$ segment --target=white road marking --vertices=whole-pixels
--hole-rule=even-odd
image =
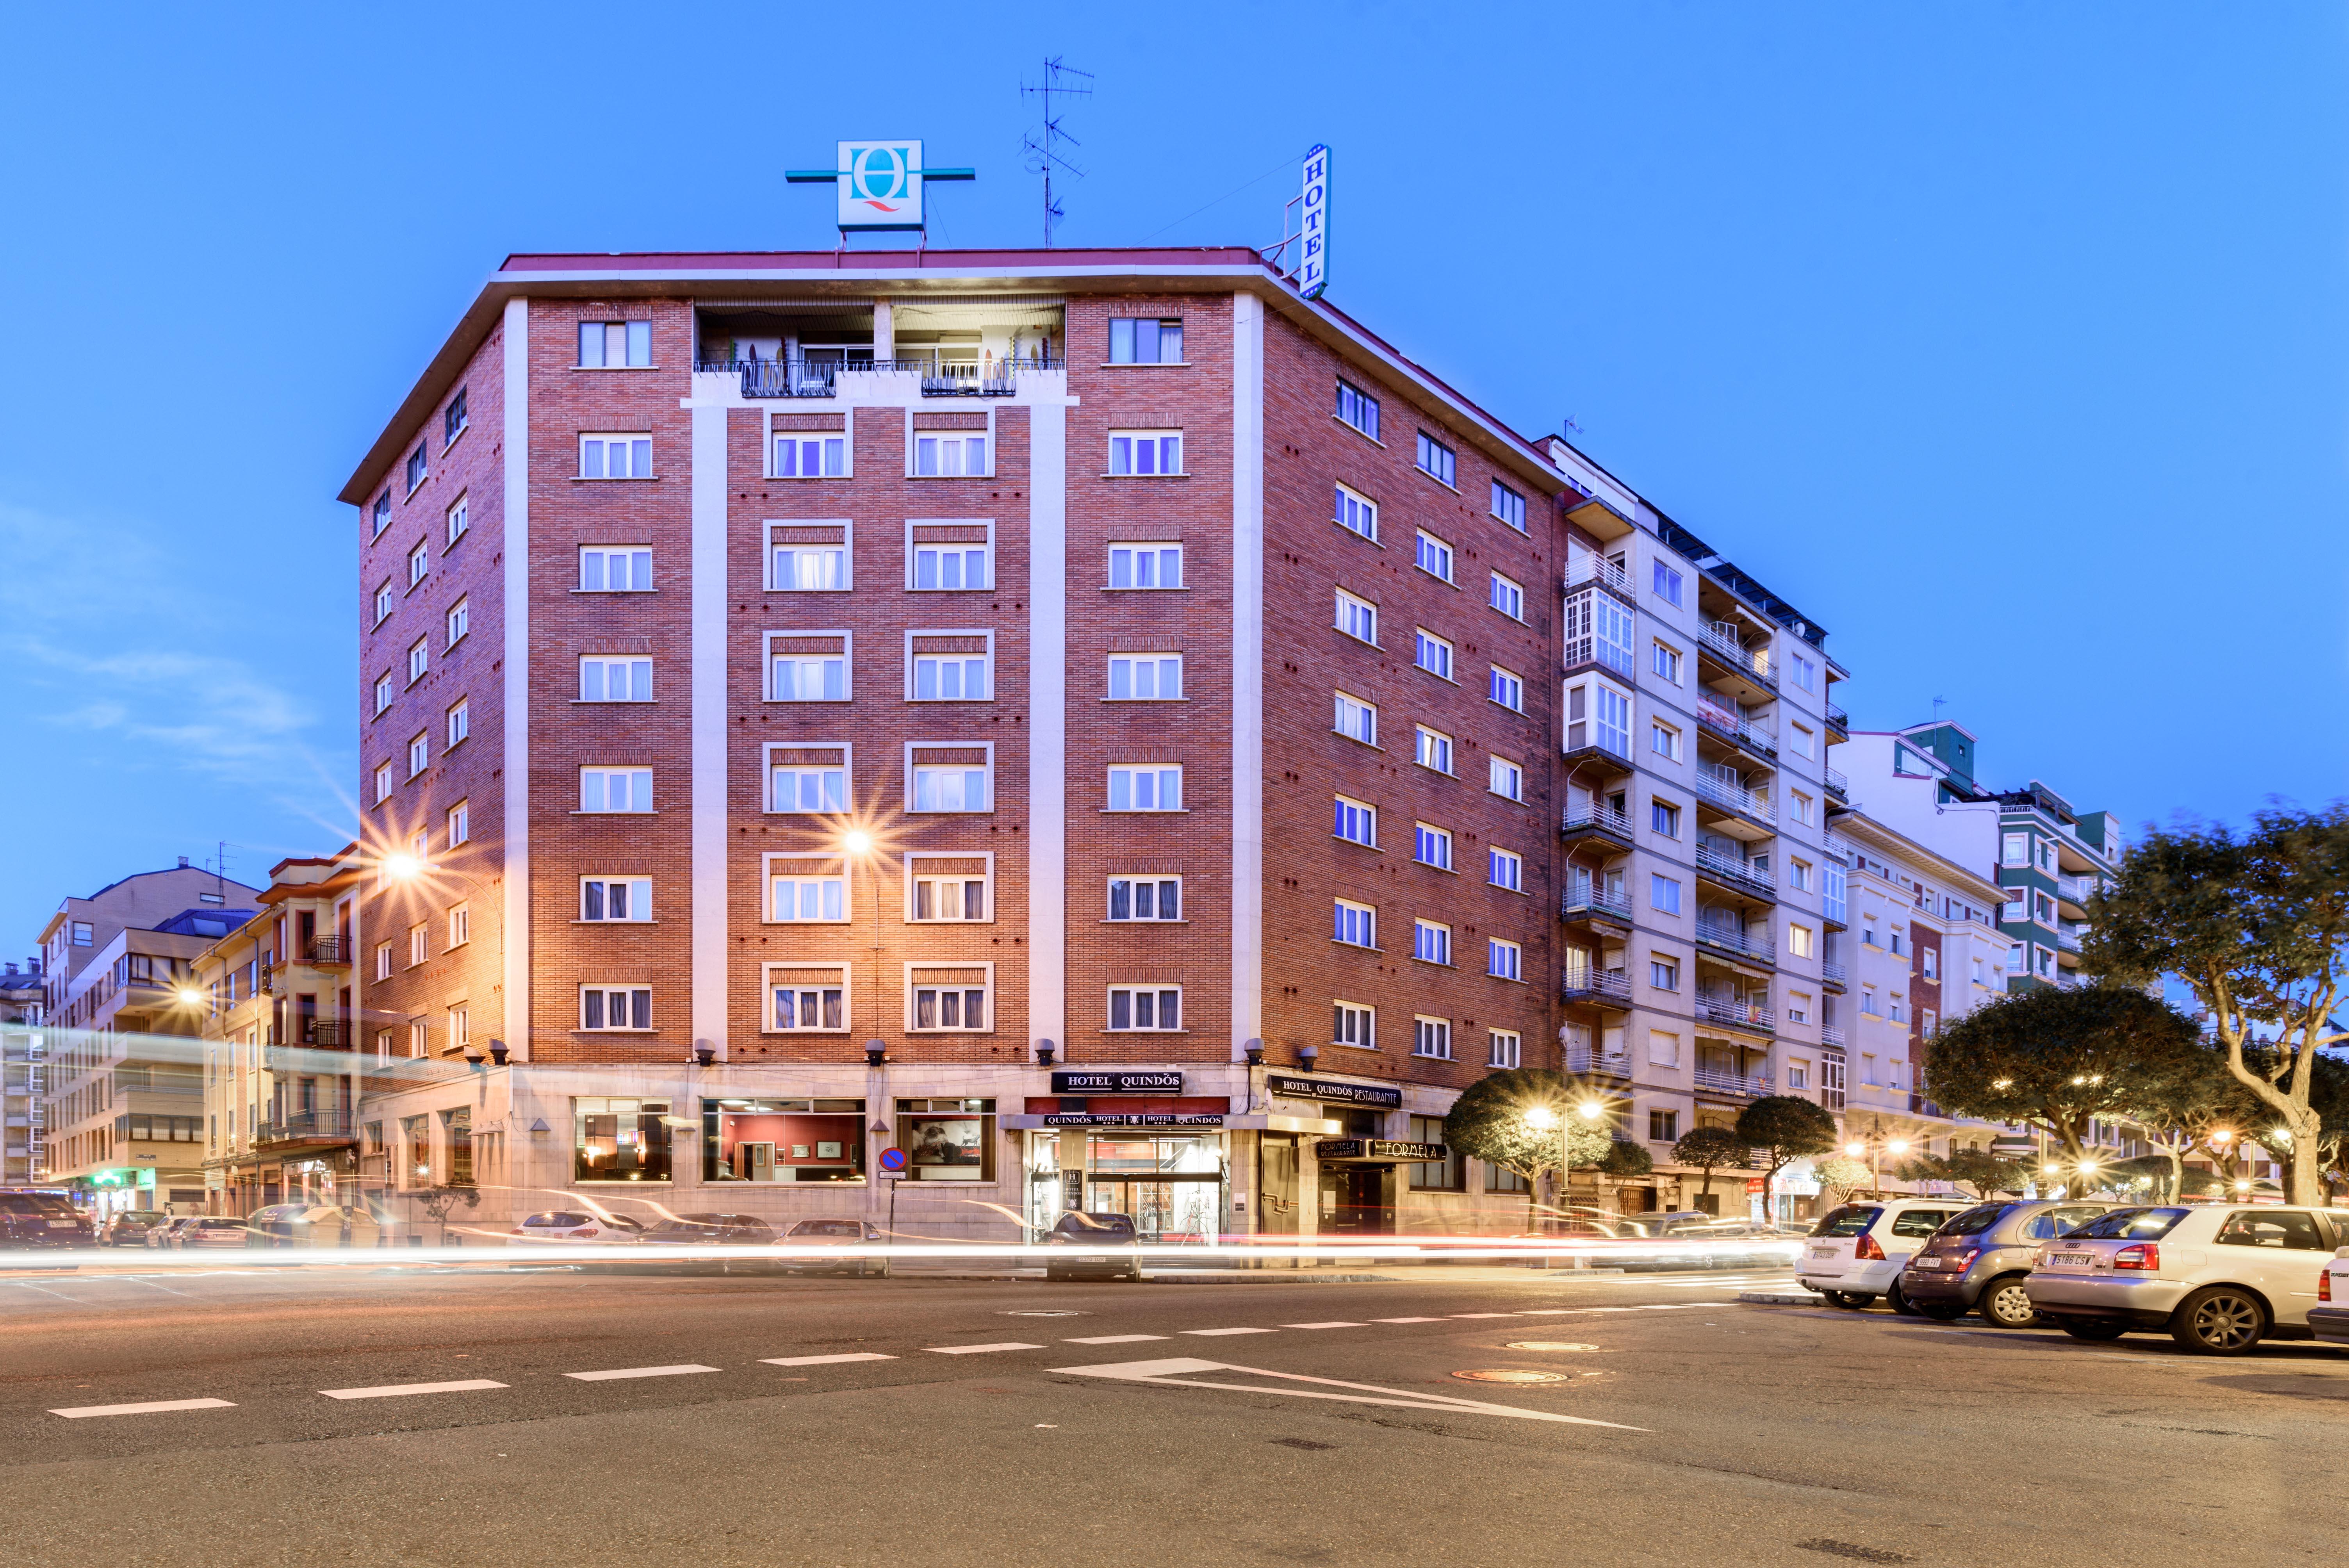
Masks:
[[[762,1358],[764,1364],[790,1367],[830,1365],[895,1359],[894,1356],[877,1353],[843,1353],[781,1358]]]
[[[719,1368],[694,1364],[674,1366],[604,1370],[564,1374],[567,1378],[588,1381],[615,1380],[717,1372]]]
[[[1055,1373],[1105,1377],[1155,1384],[1159,1386],[1287,1396],[1464,1414],[1470,1413],[1630,1430],[1647,1430],[1620,1424],[1497,1405],[1444,1395],[1414,1394],[1381,1387],[1190,1358],[1175,1358],[1049,1369]],[[1257,1385],[1181,1381],[1177,1374],[1224,1371],[1319,1386],[1309,1389],[1288,1388]],[[1322,1392],[1323,1388],[1358,1390],[1353,1393]]]
[[[1568,1315],[1630,1313],[1648,1311],[1676,1311],[1733,1306],[1738,1304],[1728,1302],[1674,1302],[1620,1306],[1608,1306],[1570,1309],[1530,1309],[1519,1315]]]
[[[1453,1319],[1485,1319],[1498,1318],[1522,1315],[1515,1312],[1487,1312],[1449,1315]]]
[[[1038,1349],[1045,1346],[1021,1342],[1003,1342],[998,1343],[966,1346],[924,1347],[931,1353],[956,1355]]]
[[[210,1408],[234,1408],[233,1402],[214,1398],[195,1399],[51,1409],[49,1413],[67,1418],[74,1418]]]
[[[445,1382],[385,1386],[318,1391],[325,1397],[340,1400],[347,1400],[450,1392],[485,1390],[505,1388],[509,1385],[491,1380],[478,1379]]]
[[[1199,1330],[1178,1331],[1184,1335],[1198,1336],[1218,1336],[1278,1332],[1274,1329],[1257,1327],[1227,1327]]]
[[[1285,1328],[1309,1330],[1319,1330],[1368,1326],[1362,1323],[1348,1321],[1326,1322],[1293,1324],[1279,1326]]]
[[[1407,1316],[1371,1320],[1377,1323],[1391,1324],[1415,1324],[1444,1321],[1441,1318],[1420,1316]]]
[[[1167,1336],[1147,1334],[1130,1334],[1101,1336],[1070,1338],[1062,1342],[1083,1345],[1110,1345],[1164,1340]]]

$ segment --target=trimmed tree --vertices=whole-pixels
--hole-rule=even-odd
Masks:
[[[2209,1061],[2191,1020],[2142,991],[2099,984],[2080,988],[2039,987],[1997,998],[1942,1026],[1927,1047],[1926,1091],[1951,1115],[2039,1126],[2059,1142],[2075,1168],[2088,1155],[2091,1118],[2149,1122],[2192,1096]]]
[[[1640,1144],[1620,1140],[1610,1140],[1609,1146],[1598,1162],[1597,1169],[1609,1177],[1628,1180],[1651,1175],[1655,1162],[1649,1151]]]
[[[1831,1115],[1816,1103],[1800,1097],[1778,1095],[1761,1098],[1747,1105],[1739,1115],[1734,1133],[1747,1147],[1763,1150],[1767,1162],[1764,1193],[1765,1217],[1775,1215],[1775,1183],[1778,1172],[1794,1161],[1828,1152],[1834,1146],[1837,1128]]]
[[[2001,1192],[2021,1196],[2029,1179],[2028,1170],[2023,1163],[2001,1158],[1986,1150],[1958,1148],[1946,1156],[1923,1155],[1907,1161],[1895,1172],[1901,1181],[1940,1181],[1969,1189],[1977,1200],[1986,1200]]]
[[[1550,1069],[1517,1068],[1491,1073],[1464,1090],[1445,1119],[1446,1145],[1471,1157],[1520,1175],[1527,1183],[1527,1231],[1534,1229],[1537,1186],[1544,1172],[1559,1171],[1561,1208],[1565,1207],[1561,1149],[1574,1166],[1592,1166],[1607,1156],[1613,1142],[1604,1124],[1591,1122],[1578,1114],[1578,1106],[1592,1097],[1573,1080]],[[1551,1123],[1546,1128],[1535,1126],[1537,1111],[1547,1112]]]
[[[2082,948],[2085,966],[2121,985],[2147,985],[2172,975],[2192,991],[2223,1048],[2228,1070],[2273,1117],[2289,1157],[2286,1201],[2304,1206],[2325,1202],[2323,1117],[2315,1103],[2318,1052],[2349,1037],[2335,1020],[2349,977],[2349,804],[2337,803],[2321,813],[2273,809],[2255,813],[2251,830],[2240,835],[2220,824],[2151,831],[2125,856],[2116,882],[2087,902],[2091,930]]]
[[[1833,1195],[1835,1203],[1838,1205],[1849,1202],[1853,1194],[1872,1188],[1871,1168],[1864,1161],[1846,1155],[1833,1155],[1814,1160],[1814,1171],[1824,1192]]]
[[[1710,1198],[1713,1171],[1720,1168],[1744,1168],[1749,1161],[1749,1147],[1729,1129],[1700,1125],[1681,1137],[1672,1147],[1671,1160],[1676,1164],[1699,1168],[1702,1175],[1702,1193]]]
[[[441,1244],[446,1244],[449,1216],[459,1204],[469,1210],[478,1206],[480,1192],[473,1187],[449,1187],[443,1186],[417,1191],[409,1194],[440,1228]]]

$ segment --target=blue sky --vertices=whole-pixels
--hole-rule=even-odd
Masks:
[[[1881,728],[1945,712],[1978,732],[1986,779],[2044,779],[2085,808],[2239,818],[2275,793],[2313,804],[2344,792],[2344,531],[2349,11],[2315,4],[1782,5],[1739,4],[1113,8],[838,8],[707,5],[667,16],[600,4],[496,7],[440,22],[415,9],[18,10],[0,67],[0,136],[12,151],[0,283],[12,307],[0,405],[0,660],[16,761],[0,789],[14,852],[0,884],[0,956],[23,953],[59,898],[229,841],[232,874],[339,845],[355,818],[356,521],[330,498],[481,279],[506,252],[828,246],[827,193],[781,182],[847,136],[916,135],[982,178],[937,191],[934,245],[1031,243],[1040,203],[1018,150],[1034,110],[1016,92],[1051,52],[1096,72],[1097,97],[1077,107],[1063,243],[1265,242],[1276,237],[1297,154],[1318,139],[1335,150],[1333,299],[1529,433],[1575,418],[1581,446],[1830,630],[1856,724]]]

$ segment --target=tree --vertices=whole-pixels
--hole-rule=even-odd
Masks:
[[[2090,1157],[2089,1121],[2097,1118],[2143,1121],[2162,1115],[2190,1095],[2207,1063],[2192,1021],[2143,991],[2099,984],[2073,989],[2041,986],[1999,997],[1945,1025],[1927,1046],[1926,1091],[1951,1115],[2037,1125],[2061,1143],[2072,1165]]]
[[[1854,1193],[1869,1189],[1873,1180],[1870,1169],[1865,1161],[1848,1156],[1836,1155],[1815,1160],[1814,1171],[1824,1192],[1830,1194],[1837,1204],[1847,1203]]]
[[[1702,1174],[1702,1192],[1709,1199],[1713,1171],[1720,1167],[1744,1168],[1750,1158],[1748,1146],[1729,1129],[1700,1125],[1681,1137],[1673,1146],[1671,1158],[1675,1164],[1699,1168]]]
[[[2323,1115],[2314,1103],[2319,1052],[2349,1037],[2335,1017],[2349,975],[2349,802],[2316,813],[2273,808],[2254,814],[2252,829],[2240,834],[2221,824],[2152,830],[2126,854],[2115,885],[2089,898],[2090,932],[2082,950],[2085,967],[2119,985],[2148,985],[2172,975],[2192,991],[2223,1047],[2228,1070],[2281,1125],[2290,1159],[2286,1200],[2297,1205],[2324,1202]],[[2251,1053],[2264,1049],[2267,1065],[2255,1065]]]
[[[1447,1146],[1520,1176],[1527,1182],[1527,1230],[1534,1229],[1535,1190],[1545,1171],[1559,1171],[1562,1200],[1565,1174],[1560,1165],[1561,1146],[1573,1165],[1589,1166],[1606,1157],[1613,1141],[1603,1121],[1582,1116],[1582,1107],[1601,1102],[1596,1095],[1556,1070],[1519,1068],[1491,1073],[1464,1090],[1444,1119]]]
[[[1984,1201],[2002,1191],[2020,1196],[2029,1180],[2029,1171],[2023,1163],[2001,1158],[1985,1150],[1954,1147],[1947,1157],[1925,1155],[1908,1161],[1895,1172],[1902,1181],[1940,1181],[1971,1189],[1974,1198]]]
[[[479,1205],[479,1192],[474,1187],[437,1187],[414,1191],[410,1194],[440,1228],[441,1243],[447,1242],[447,1221],[452,1210],[460,1204],[469,1210]]]
[[[1764,1150],[1767,1162],[1764,1190],[1765,1216],[1775,1216],[1775,1182],[1779,1171],[1795,1160],[1826,1152],[1834,1147],[1837,1130],[1833,1117],[1816,1103],[1800,1097],[1781,1095],[1760,1098],[1745,1107],[1737,1119],[1735,1134],[1747,1146]]]
[[[1620,1179],[1634,1179],[1651,1174],[1654,1169],[1654,1161],[1648,1150],[1640,1144],[1620,1140],[1610,1140],[1609,1147],[1598,1161],[1597,1169],[1607,1176]]]

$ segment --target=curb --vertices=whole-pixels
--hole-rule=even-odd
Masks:
[[[1814,1306],[1826,1305],[1824,1297],[1815,1293],[1807,1292],[1775,1292],[1753,1291],[1738,1293],[1735,1300],[1746,1304]]]

